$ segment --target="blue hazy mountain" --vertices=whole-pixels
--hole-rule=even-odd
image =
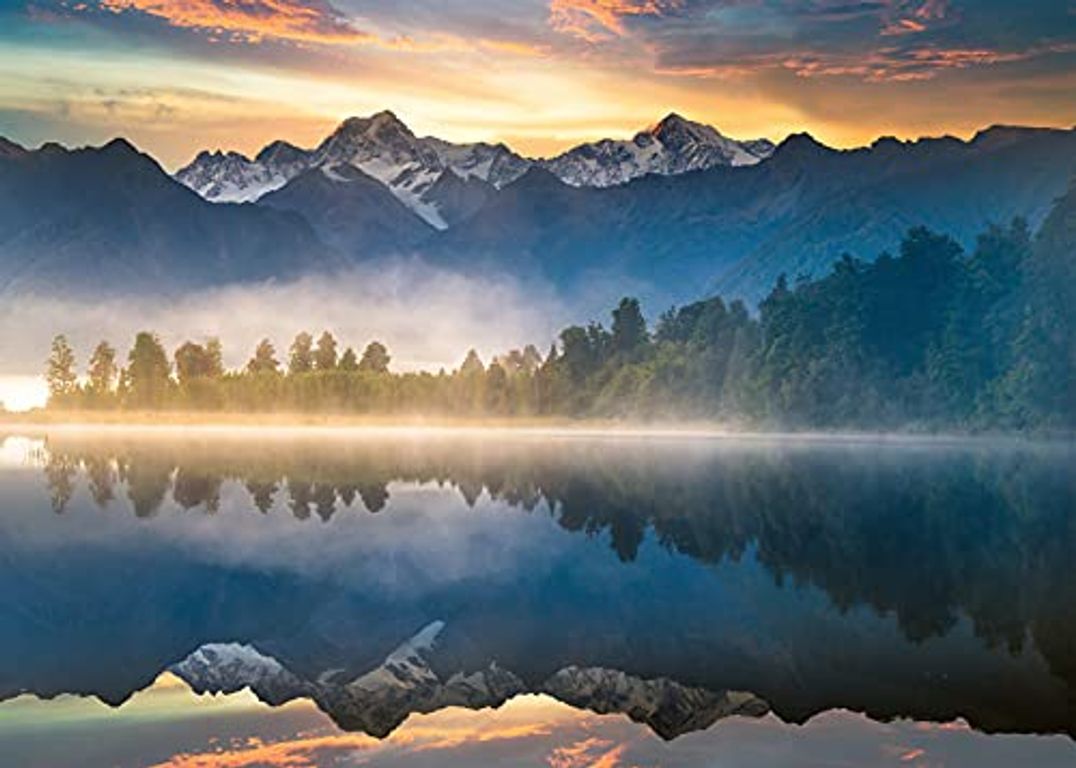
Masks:
[[[805,134],[789,137],[768,160],[747,167],[720,167],[674,176],[650,176],[607,189],[572,188],[544,169],[533,168],[501,192],[472,217],[435,239],[428,250],[434,258],[465,268],[484,270],[494,268],[546,277],[561,287],[572,287],[588,277],[624,281],[643,294],[679,302],[686,296],[714,292],[757,300],[766,294],[780,274],[820,276],[845,252],[871,261],[885,250],[895,249],[909,228],[923,224],[969,244],[990,223],[1004,223],[1019,215],[1037,227],[1076,172],[1076,131],[994,127],[965,142],[951,137],[910,142],[883,139],[866,148],[848,151],[831,150]]]
[[[70,151],[52,143],[36,151],[25,151],[10,143],[0,144],[0,290],[95,294],[140,289],[168,292],[206,286],[290,276],[337,267],[343,261],[319,239],[303,216],[252,205],[214,205],[172,180],[154,160],[119,138],[102,147]]]
[[[269,193],[259,201],[259,205],[278,210],[298,212],[308,220],[323,240],[346,255],[358,258],[372,254],[410,249],[430,236],[435,230],[394,196],[385,185],[353,166],[341,166],[332,170],[313,169],[303,172],[280,189]]]

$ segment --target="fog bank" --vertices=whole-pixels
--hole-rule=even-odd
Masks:
[[[471,346],[484,358],[529,343],[547,345],[573,314],[548,286],[526,284],[504,276],[466,277],[418,262],[398,261],[387,264],[367,265],[332,276],[309,276],[294,281],[220,287],[176,297],[122,296],[104,300],[55,298],[41,295],[12,296],[0,306],[0,377],[41,375],[52,337],[63,332],[75,348],[81,372],[93,346],[103,338],[113,344],[124,359],[137,330],[157,331],[170,353],[184,340],[218,336],[223,341],[226,366],[239,367],[246,363],[260,338],[271,338],[283,363],[294,334],[306,330],[316,335],[329,329],[338,340],[340,350],[353,345],[358,353],[373,338],[389,346],[395,371],[457,367]]]

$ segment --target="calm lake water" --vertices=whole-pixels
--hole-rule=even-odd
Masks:
[[[288,766],[429,765],[665,766],[1076,765],[1076,450],[1066,445],[1004,442],[420,432],[264,432],[221,429],[183,432],[83,431],[0,435],[0,756],[4,766]]]

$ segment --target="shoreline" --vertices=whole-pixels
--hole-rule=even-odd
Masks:
[[[239,439],[255,437],[350,436],[420,437],[487,436],[664,439],[736,440],[757,442],[852,443],[870,444],[995,445],[1076,444],[1076,436],[1069,434],[1032,434],[1016,432],[984,432],[899,429],[879,430],[845,428],[830,430],[783,428],[699,420],[664,420],[642,421],[529,417],[490,419],[408,416],[372,416],[276,413],[120,412],[77,412],[55,413],[37,411],[22,413],[0,413],[0,436],[14,435],[98,433],[101,437],[136,433],[147,436],[173,437],[180,433]]]

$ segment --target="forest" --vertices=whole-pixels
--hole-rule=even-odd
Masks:
[[[456,370],[432,372],[393,372],[390,350],[372,340],[359,353],[326,331],[317,337],[302,332],[281,352],[269,338],[259,343],[242,370],[226,370],[220,340],[183,343],[170,355],[154,332],[138,333],[124,363],[106,340],[96,346],[81,377],[73,349],[63,335],[55,338],[47,364],[50,409],[153,411],[157,410],[497,417],[633,418],[646,420],[701,419],[748,425],[790,427],[940,428],[1069,431],[1076,420],[1076,193],[1075,189],[1060,199],[1036,235],[1023,220],[987,227],[969,253],[950,237],[919,226],[908,231],[897,254],[884,253],[869,263],[846,254],[819,280],[780,278],[754,314],[741,302],[715,297],[665,312],[650,327],[637,300],[625,297],[611,313],[611,323],[567,327],[544,355],[532,345],[483,361],[473,349]]]

